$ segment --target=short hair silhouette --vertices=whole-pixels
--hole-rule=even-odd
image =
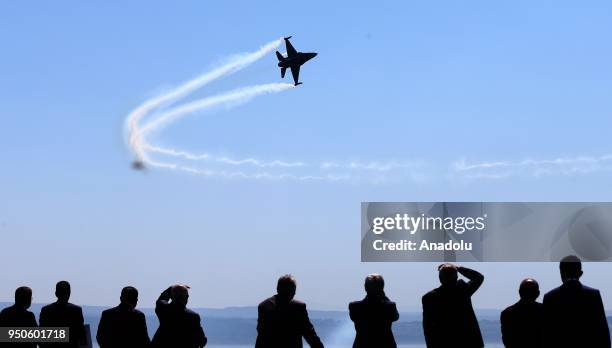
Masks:
[[[277,286],[277,291],[278,295],[283,296],[281,297],[292,299],[295,295],[297,286],[295,278],[291,274],[287,274],[282,276],[278,279]]]
[[[121,303],[117,306],[103,311],[101,315],[96,334],[96,339],[100,348],[142,348],[151,347],[147,328],[145,315],[140,311],[135,308],[138,301],[138,290],[132,286],[126,286],[121,291],[120,299]]]
[[[173,303],[179,304],[183,306],[186,306],[188,302],[189,295],[188,290],[190,287],[186,285],[174,285],[171,289],[171,298]]]
[[[520,300],[504,309],[501,313],[500,318],[502,341],[505,348],[538,348],[549,347],[544,342],[544,332],[546,321],[543,305],[536,301],[540,293],[539,285],[535,279],[531,278],[527,278],[521,281],[519,288]]]
[[[610,332],[600,291],[581,283],[579,278],[583,275],[581,259],[574,255],[565,256],[560,262],[559,267],[562,284],[544,295],[543,302],[546,318],[546,329],[545,333],[546,347],[611,347]]]
[[[381,274],[374,273],[369,275],[365,278],[365,282],[364,284],[365,290],[368,295],[375,295],[383,293],[384,289],[384,279]]]
[[[39,322],[40,326],[59,327],[69,327],[70,333],[68,342],[55,345],[40,345],[43,347],[57,346],[58,347],[68,347],[75,348],[85,341],[86,336],[82,308],[76,305],[69,303],[71,292],[71,287],[68,281],[63,280],[56,283],[55,290],[56,302],[49,304],[41,308],[39,318]]]
[[[55,294],[58,300],[64,302],[68,302],[69,299],[71,294],[71,287],[69,282],[67,281],[59,281],[56,285],[56,287]]]
[[[26,286],[20,286],[22,287],[18,287],[15,291],[15,304],[23,308],[27,309],[30,307],[32,300],[32,289]]]
[[[285,274],[278,279],[277,284],[277,293],[273,296],[261,302],[257,308],[257,336],[255,344],[255,348],[303,348],[303,338],[311,348],[323,348],[323,345],[314,328],[309,318],[305,303],[294,299],[297,286],[296,281],[291,274]]]
[[[136,307],[138,300],[138,291],[135,287],[131,286],[127,286],[122,289],[120,299],[121,303],[127,304],[133,307]]]
[[[580,258],[574,255],[570,255],[565,257],[561,260],[559,265],[562,282],[570,279],[579,279],[583,274],[581,261]]]
[[[438,267],[440,283],[445,286],[454,285],[457,283],[458,277],[457,267],[450,263],[445,263]]]
[[[519,287],[519,294],[521,299],[529,301],[534,301],[538,298],[540,294],[539,285],[535,279],[531,278],[525,278],[521,283]]]

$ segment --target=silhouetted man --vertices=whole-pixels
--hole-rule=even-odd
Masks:
[[[542,304],[537,302],[536,300],[540,294],[539,285],[534,279],[528,278],[521,282],[519,289],[520,301],[502,311],[500,319],[501,323],[502,339],[506,348],[538,348],[543,347],[544,317]]]
[[[101,348],[141,348],[148,347],[150,343],[144,314],[135,308],[138,301],[138,290],[133,287],[129,286],[122,289],[120,300],[120,304],[116,307],[103,311],[101,317],[96,338],[98,343]]]
[[[544,297],[543,303],[547,326],[546,335],[546,347],[587,347],[591,348],[610,347],[610,338],[608,325],[600,293],[598,290],[583,285],[579,280],[583,273],[580,259],[575,256],[567,256],[560,261],[560,273],[563,284],[547,293]]]
[[[299,348],[303,347],[302,340],[303,337],[312,348],[323,348],[323,344],[317,335],[314,328],[309,319],[305,303],[294,299],[296,291],[296,283],[294,278],[290,275],[286,275],[279,278],[277,285],[277,294],[263,301],[258,307],[258,316],[256,348]]]
[[[39,321],[41,326],[48,327],[69,327],[69,342],[65,343],[52,343],[40,344],[40,346],[45,348],[58,347],[75,348],[84,343],[85,339],[84,320],[81,307],[75,305],[68,302],[71,294],[71,289],[70,284],[66,281],[61,281],[56,284],[55,293],[57,301],[44,307],[41,309]]]
[[[351,320],[355,323],[356,336],[353,344],[353,348],[395,348],[397,347],[392,330],[392,323],[400,318],[396,306],[396,304],[388,299],[384,291],[384,280],[382,276],[378,274],[371,274],[366,277],[365,284],[366,297],[360,301],[351,302],[349,305],[349,312]]]
[[[479,348],[484,346],[479,326],[472,306],[471,297],[478,289],[484,281],[483,275],[476,271],[463,267],[457,267],[449,263],[438,266],[441,286],[425,294],[422,299],[423,309],[423,325],[427,348],[444,348],[448,347]],[[458,273],[465,277],[470,281],[458,280]]]
[[[152,345],[157,348],[200,348],[206,346],[207,340],[204,331],[201,325],[201,319],[199,315],[190,309],[186,308],[189,296],[188,291],[189,287],[184,285],[174,285],[162,292],[157,301],[155,311],[158,317],[160,324],[152,340]]]
[[[37,327],[36,319],[33,313],[27,310],[30,307],[32,299],[32,290],[28,287],[23,286],[16,289],[15,294],[15,304],[0,311],[0,327]],[[36,343],[19,343],[15,344],[7,343],[0,343],[0,347],[36,348]]]

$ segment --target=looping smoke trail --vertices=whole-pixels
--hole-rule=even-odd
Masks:
[[[277,93],[293,88],[293,84],[281,83],[272,83],[241,88],[215,96],[204,98],[178,106],[164,112],[141,127],[141,122],[154,110],[170,106],[179,100],[207,84],[219,78],[237,71],[257,61],[280,46],[282,39],[278,39],[263,46],[258,50],[251,53],[238,55],[222,66],[201,75],[164,94],[148,100],[131,112],[127,118],[128,145],[139,163],[154,167],[184,171],[192,174],[206,176],[216,176],[228,178],[263,179],[324,180],[328,181],[345,180],[345,176],[328,174],[323,176],[312,175],[272,174],[265,172],[250,174],[241,172],[221,171],[194,168],[175,163],[160,162],[149,157],[147,153],[152,152],[193,160],[209,159],[224,164],[237,166],[247,164],[253,165],[261,168],[272,167],[299,167],[305,165],[301,162],[291,162],[277,161],[265,162],[252,158],[241,159],[237,160],[225,157],[218,157],[207,154],[199,155],[192,155],[186,152],[163,148],[149,144],[146,139],[147,134],[192,113],[211,108],[218,105],[243,103],[263,94]]]
[[[236,56],[226,64],[211,71],[203,74],[183,84],[167,93],[148,100],[131,112],[127,117],[128,141],[130,148],[138,160],[145,163],[149,160],[143,147],[145,141],[144,137],[139,128],[139,124],[142,119],[152,111],[165,104],[175,102],[207,84],[223,76],[236,72],[262,58],[267,54],[278,48],[282,42],[280,38],[263,46],[257,51]]]
[[[323,162],[319,164],[309,165],[301,161],[291,162],[276,160],[266,162],[252,157],[239,159],[207,154],[192,154],[188,152],[165,148],[150,144],[147,140],[147,135],[168,125],[188,115],[222,105],[234,106],[262,95],[281,92],[294,88],[294,84],[280,83],[270,83],[240,88],[216,95],[189,102],[173,107],[176,102],[205,85],[215,80],[244,68],[260,59],[280,46],[283,39],[278,39],[263,46],[257,51],[236,56],[225,64],[184,83],[164,94],[147,100],[128,115],[126,123],[128,144],[136,159],[135,164],[181,171],[197,175],[229,178],[262,179],[320,180],[329,181],[347,180],[351,176],[331,174],[327,171],[335,169],[360,170],[384,172],[396,169],[417,167],[414,163],[385,162]],[[193,161],[204,160],[235,167],[247,165],[262,169],[271,168],[282,168],[286,170],[309,166],[312,173],[324,172],[319,175],[303,175],[284,173],[271,174],[267,172],[247,173],[243,172],[193,168],[180,163],[159,161],[149,157],[150,152],[174,158]],[[156,111],[155,117],[142,125],[142,121],[154,111]]]

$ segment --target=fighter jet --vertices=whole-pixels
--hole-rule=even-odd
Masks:
[[[286,46],[287,53],[287,57],[284,57],[280,52],[276,51],[276,54],[279,61],[278,65],[281,69],[281,78],[284,78],[287,68],[290,68],[293,76],[295,86],[300,85],[302,82],[298,82],[299,78],[300,67],[306,62],[311,59],[315,57],[318,53],[311,53],[297,52],[290,42],[289,40],[291,36],[284,38]]]

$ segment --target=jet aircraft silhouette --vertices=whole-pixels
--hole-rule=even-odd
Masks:
[[[279,61],[278,65],[281,69],[281,78],[284,78],[287,68],[290,68],[293,76],[295,86],[300,85],[302,82],[298,82],[299,78],[300,67],[306,62],[311,59],[315,57],[318,53],[310,52],[298,52],[292,45],[289,40],[291,36],[284,38],[286,46],[287,53],[287,57],[284,57],[280,52],[276,51],[276,55]]]

